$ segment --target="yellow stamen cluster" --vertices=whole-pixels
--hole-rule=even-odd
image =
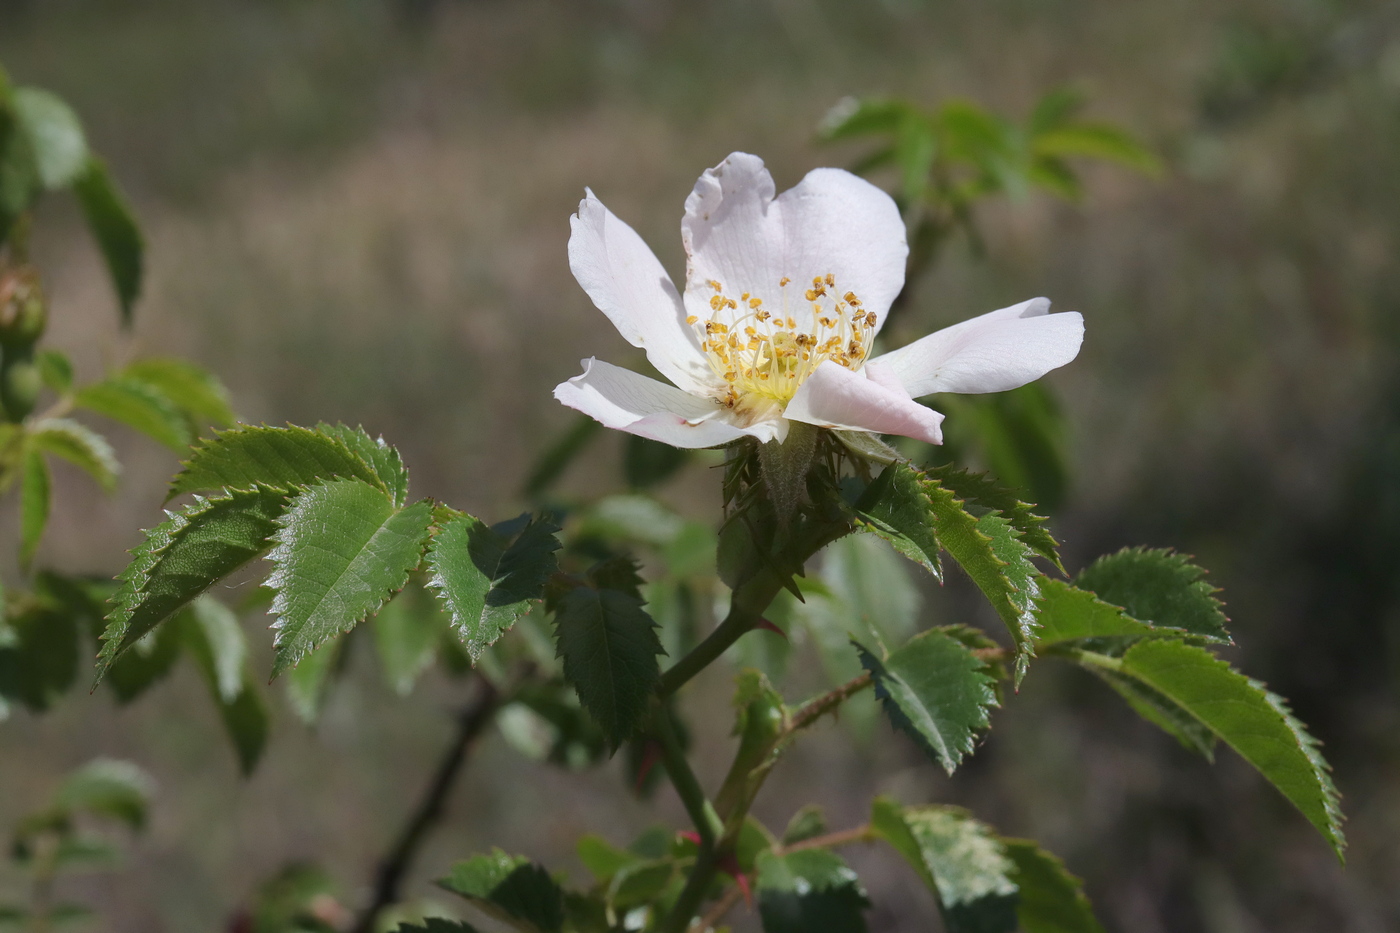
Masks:
[[[713,314],[705,321],[693,314],[686,321],[696,329],[713,371],[728,387],[718,401],[731,409],[761,408],[790,401],[799,386],[823,361],[830,360],[855,371],[865,362],[876,324],[876,315],[863,309],[854,291],[838,292],[833,274],[812,278],[811,287],[802,292],[808,309],[796,311],[797,301],[788,299],[791,280],[784,276],[778,284],[783,298],[781,310],[769,311],[761,299],[744,292],[737,299],[727,296],[721,283],[712,280],[706,283],[714,292],[709,302]]]

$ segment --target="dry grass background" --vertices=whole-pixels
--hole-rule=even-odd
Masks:
[[[968,803],[1008,832],[1039,836],[1084,874],[1109,928],[1129,932],[1379,931],[1400,925],[1394,835],[1400,828],[1396,602],[1379,564],[1397,538],[1376,525],[1395,486],[1394,352],[1400,191],[1400,32],[1382,4],[1205,2],[769,3],[218,0],[16,0],[0,12],[0,58],[18,81],[50,87],[71,99],[134,196],[149,239],[150,277],[133,335],[118,334],[98,261],[65,205],[46,210],[38,252],[55,300],[53,338],[89,377],[131,353],[184,353],[222,374],[247,420],[361,422],[403,449],[417,489],[490,517],[512,514],[527,463],[568,420],[548,394],[588,354],[640,364],[572,281],[564,256],[568,218],[587,184],[680,272],[680,204],[698,172],[736,148],[763,154],[783,189],[813,166],[848,162],[854,150],[816,147],[812,127],[844,94],[895,93],[930,102],[963,95],[1019,115],[1050,85],[1075,81],[1090,91],[1093,115],[1124,122],[1165,153],[1172,170],[1160,183],[1095,168],[1080,208],[1034,200],[995,206],[983,215],[987,257],[954,247],[931,273],[906,324],[911,334],[1038,293],[1087,316],[1089,337],[1079,362],[1053,378],[1072,424],[1076,491],[1057,522],[1071,565],[1126,542],[1176,546],[1200,555],[1231,604],[1243,667],[1289,695],[1327,743],[1352,817],[1353,864],[1343,873],[1299,818],[1228,754],[1211,769],[1110,706],[1107,693],[1045,669],[999,715],[994,738],[955,780],[942,779],[897,740],[859,744],[833,729],[784,765],[760,814],[779,823],[808,798],[826,803],[835,826],[858,820],[872,790]],[[314,733],[280,711],[264,766],[241,782],[211,712],[187,671],[127,710],[80,692],[42,719],[21,715],[0,727],[0,827],[40,800],[59,773],[100,751],[142,762],[162,783],[153,825],[125,872],[84,883],[116,931],[213,931],[258,881],[288,859],[315,857],[355,886],[414,797],[446,732],[455,688],[432,678],[405,701],[381,687],[363,650]],[[494,842],[568,868],[573,837],[605,826],[616,841],[657,818],[681,820],[670,798],[638,803],[624,793],[615,766],[573,777],[526,763],[494,737],[485,742],[418,874]],[[70,476],[40,563],[106,575],[155,516],[172,459],[141,441],[121,438],[129,478],[110,500]],[[1201,91],[1231,72],[1229,36],[1245,22],[1337,59],[1271,91],[1233,122],[1204,117]],[[880,931],[929,929],[933,907],[905,873],[876,854],[859,855]],[[604,444],[566,479],[575,492],[611,489],[613,448]],[[708,516],[718,500],[708,475],[666,488],[678,508]],[[724,735],[699,735],[701,778],[717,778]],[[726,702],[726,675],[713,673],[690,698],[695,707]]]

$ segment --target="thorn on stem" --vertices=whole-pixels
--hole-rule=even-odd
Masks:
[[[753,628],[770,631],[777,634],[785,639],[788,637],[786,633],[774,623],[765,617],[761,617]]]

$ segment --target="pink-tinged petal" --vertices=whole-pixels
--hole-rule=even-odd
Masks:
[[[943,392],[973,394],[1006,391],[1028,383],[1075,359],[1083,339],[1083,318],[1076,312],[1048,314],[1049,300],[1038,298],[945,328],[904,347],[871,360],[865,367],[871,378],[886,384],[898,381],[912,398]]]
[[[827,428],[906,436],[936,444],[942,444],[941,425],[943,415],[915,402],[902,390],[878,383],[861,372],[854,372],[832,361],[825,361],[807,378],[787,406],[785,416],[789,419]]]
[[[651,365],[682,389],[699,394],[708,393],[715,377],[701,349],[694,329],[685,324],[686,310],[676,289],[659,260],[636,232],[610,212],[589,190],[571,221],[571,234],[568,246],[570,268],[583,289],[629,343],[645,350]]]
[[[726,296],[738,300],[744,292],[762,300],[764,309],[803,321],[810,319],[810,304],[803,296],[816,276],[834,275],[834,298],[854,291],[865,309],[877,315],[876,331],[882,325],[892,302],[903,286],[907,248],[903,219],[889,195],[863,179],[840,169],[822,168],[808,173],[798,185],[774,199],[775,185],[759,157],[736,152],[701,176],[687,201],[681,229],[688,259],[685,301],[689,313],[706,320],[712,313],[709,303],[715,293],[709,283],[719,282]],[[791,280],[787,287],[779,287],[784,277]]]
[[[650,378],[596,359],[583,360],[584,373],[556,387],[554,397],[563,404],[588,415],[606,426],[683,448],[703,448],[724,444],[750,433],[722,419],[725,410],[712,400],[695,396]]]

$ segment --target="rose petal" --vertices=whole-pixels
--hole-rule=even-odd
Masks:
[[[683,448],[703,448],[727,443],[749,432],[721,419],[723,411],[715,402],[689,394],[653,379],[596,359],[583,360],[584,373],[556,387],[554,395],[558,401],[590,416],[607,426]]]
[[[1011,307],[994,311],[936,332],[899,349],[871,360],[866,366],[871,378],[886,384],[896,379],[913,398],[940,392],[972,394],[1004,391],[1022,386],[1073,360],[1079,351],[1084,331],[1082,316],[1075,312],[1048,314],[1049,300],[1037,298]]]
[[[907,247],[903,220],[889,195],[863,179],[839,169],[821,168],[808,173],[798,185],[774,199],[775,184],[759,157],[736,152],[701,176],[687,201],[682,230],[688,261],[685,301],[688,313],[707,320],[712,314],[709,302],[715,293],[708,282],[720,282],[726,296],[738,300],[743,292],[761,299],[766,310],[807,320],[811,306],[802,295],[816,276],[834,275],[836,297],[855,292],[865,309],[877,315],[876,331],[882,325],[892,302],[903,286]],[[779,287],[785,277],[791,280],[787,287]]]
[[[684,305],[665,269],[637,232],[610,212],[589,190],[571,221],[571,234],[568,246],[570,268],[584,290],[630,344],[644,349],[651,364],[680,388],[696,394],[710,394],[716,378],[701,349],[694,329],[686,325]]]
[[[868,378],[864,372],[854,372],[832,361],[825,361],[803,383],[787,406],[785,416],[789,419],[829,428],[906,436],[936,444],[942,443],[941,424],[944,416],[912,400],[906,393]]]

